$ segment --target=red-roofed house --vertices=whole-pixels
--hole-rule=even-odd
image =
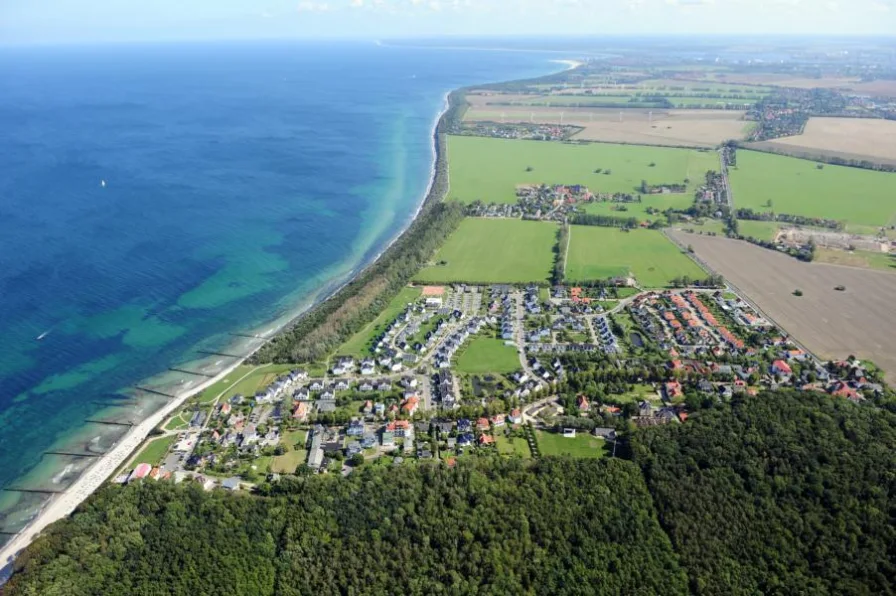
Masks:
[[[775,360],[772,365],[772,372],[783,375],[791,375],[792,371],[791,367],[785,362],[782,360]]]
[[[478,419],[477,424],[477,429],[480,431],[486,431],[490,428],[490,424],[488,419],[483,417]]]
[[[482,446],[494,444],[495,440],[493,436],[485,434],[481,434],[479,438],[479,445]]]
[[[584,395],[579,395],[576,400],[576,406],[579,411],[584,412],[590,411],[590,404],[587,399]]]
[[[411,417],[416,412],[419,405],[419,398],[415,396],[408,398],[404,403],[402,407],[402,411]]]

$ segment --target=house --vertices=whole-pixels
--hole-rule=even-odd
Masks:
[[[298,402],[292,414],[293,418],[303,422],[307,419],[308,413],[308,407],[307,402]]]
[[[522,423],[522,417],[520,408],[514,408],[510,413],[508,417],[509,421],[514,425]]]
[[[378,402],[374,404],[374,414],[377,416],[383,416],[385,413],[385,404],[381,402]]]
[[[504,414],[499,414],[491,417],[491,422],[495,428],[505,426],[505,422],[506,418]]]
[[[495,438],[491,435],[485,434],[480,435],[478,442],[480,446],[491,445],[495,443]]]
[[[237,477],[233,477],[223,480],[221,486],[226,490],[231,491],[235,491],[240,489],[241,478]]]
[[[381,442],[383,447],[391,447],[395,446],[395,436],[393,432],[388,430],[383,430],[381,437]]]
[[[418,408],[420,402],[419,398],[415,396],[411,396],[406,400],[402,406],[402,410],[405,414],[409,416],[413,416],[416,412]]]
[[[605,440],[611,440],[611,441],[616,439],[616,433],[615,429],[607,427],[596,427],[593,432],[594,435]]]
[[[648,401],[644,400],[639,403],[639,415],[646,417],[653,415],[653,405]]]
[[[664,389],[666,397],[670,400],[683,396],[683,392],[681,384],[677,381],[671,381],[664,384]]]
[[[336,402],[333,400],[321,399],[316,402],[317,411],[320,413],[330,413],[335,412],[336,408]]]
[[[459,419],[457,422],[457,428],[459,433],[468,433],[472,431],[472,422],[468,419]]]
[[[581,412],[586,412],[590,411],[590,404],[587,399],[585,395],[579,395],[576,399],[576,408]]]
[[[474,436],[470,433],[462,433],[457,438],[457,446],[460,447],[467,446],[472,444],[474,440]]]
[[[410,422],[406,420],[398,420],[388,423],[386,426],[386,430],[394,433],[395,437],[404,437],[410,434]]]
[[[359,420],[352,420],[349,424],[345,433],[349,436],[359,436],[363,435],[364,431],[364,427],[363,423]]]
[[[376,438],[374,433],[370,432],[366,432],[362,437],[360,444],[362,448],[367,449],[374,447],[376,444]]]
[[[490,427],[490,423],[488,419],[483,417],[477,420],[477,430],[482,431],[480,432],[488,431]]]
[[[790,366],[784,361],[779,359],[774,361],[771,367],[772,374],[788,375],[792,375],[792,370]]]
[[[564,438],[575,438],[576,436],[576,429],[572,428],[564,428],[562,434]]]

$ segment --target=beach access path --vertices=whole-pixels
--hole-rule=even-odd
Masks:
[[[72,484],[69,488],[52,498],[31,523],[20,532],[0,550],[0,570],[11,564],[18,553],[25,548],[49,525],[67,516],[131,457],[153,429],[170,416],[188,399],[223,379],[257,351],[256,347],[251,353],[236,361],[216,376],[178,395],[159,410],[132,428],[122,440],[115,445]]]

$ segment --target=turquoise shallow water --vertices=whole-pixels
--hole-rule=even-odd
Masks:
[[[253,342],[229,335],[234,330],[264,330],[329,289],[376,254],[407,224],[427,186],[431,164],[431,128],[447,91],[460,85],[544,74],[557,68],[548,55],[347,45],[267,43],[0,49],[0,255],[0,486],[60,487],[72,481],[84,460],[41,454],[53,445],[101,451],[119,437],[123,428],[84,422],[91,417],[116,420],[145,415],[165,399],[143,400],[139,412],[113,407],[138,382],[182,363],[212,373],[227,361],[201,355],[197,348],[247,350]],[[8,493],[0,499],[0,532],[17,531],[41,499]],[[201,378],[171,373],[152,386],[168,391]]]

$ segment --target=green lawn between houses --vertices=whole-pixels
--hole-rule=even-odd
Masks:
[[[622,275],[630,271],[642,287],[665,287],[671,279],[686,275],[693,279],[699,279],[707,276],[698,266],[660,232],[655,230],[636,229],[627,232],[614,228],[590,226],[570,226],[570,244],[566,264],[566,279],[572,282],[601,279]]]
[[[430,283],[468,282],[473,283],[525,283],[529,282],[546,283],[551,273],[554,257],[553,251],[559,226],[554,223],[511,219],[477,218],[466,218],[447,240],[434,258],[434,264],[421,270],[416,276],[416,281]]]
[[[584,432],[577,433],[576,438],[565,438],[562,434],[548,431],[536,430],[537,442],[542,456],[554,456],[565,455],[583,458],[599,458],[606,455],[605,441]]]
[[[450,136],[448,140],[449,156],[449,198],[468,203],[478,200],[488,203],[516,203],[516,187],[521,184],[583,184],[593,192],[636,192],[643,179],[651,184],[683,182],[687,178],[691,180],[686,195],[692,196],[694,187],[702,182],[706,171],[719,169],[718,157],[714,152],[686,149],[599,143],[575,144],[521,140],[510,140],[481,137]],[[594,173],[599,168],[612,174]]]
[[[176,436],[169,436],[152,440],[143,448],[134,460],[135,464],[143,463],[147,463],[155,466],[159,464],[177,438]]]
[[[737,167],[730,169],[729,178],[736,207],[779,213],[826,218],[855,224],[850,229],[867,232],[867,226],[883,226],[896,223],[896,203],[892,200],[896,189],[896,174],[842,166],[825,165],[819,170],[817,162],[790,157],[739,149],[737,153]],[[771,207],[767,206],[769,200],[773,201]]]
[[[519,437],[506,437],[504,433],[499,431],[494,434],[498,451],[500,454],[513,456],[518,455],[524,458],[531,458],[531,453],[526,439]]]
[[[416,301],[421,296],[421,287],[405,287],[392,299],[387,307],[375,319],[354,335],[337,350],[337,355],[345,355],[359,358],[369,355],[373,339],[381,334],[385,329],[405,308],[408,303]]]
[[[495,373],[506,374],[514,372],[520,369],[520,362],[518,353],[515,347],[505,345],[503,340],[485,337],[476,337],[469,342],[467,346],[463,348],[456,358],[455,370],[460,373],[473,374]]]

